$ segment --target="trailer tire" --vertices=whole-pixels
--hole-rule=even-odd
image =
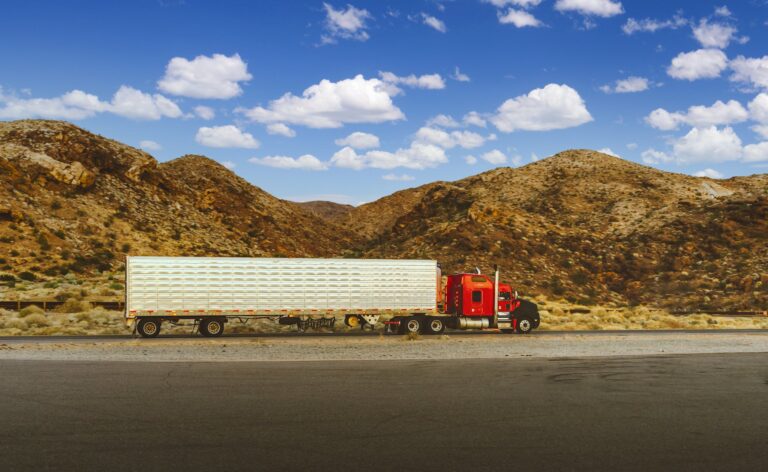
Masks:
[[[435,335],[443,333],[445,329],[445,324],[442,319],[438,318],[427,318],[425,325],[425,334]]]
[[[517,322],[515,330],[518,334],[529,334],[533,329],[533,323],[530,319],[526,317],[521,317]]]
[[[414,316],[405,318],[401,323],[402,328],[403,326],[403,334],[410,334],[408,333],[420,334],[423,330],[425,325],[424,320],[418,317],[412,317]]]
[[[141,337],[148,338],[153,338],[158,336],[160,331],[161,325],[161,321],[158,319],[153,319],[143,318],[138,321],[137,330]]]
[[[223,319],[215,318],[209,318],[201,321],[200,326],[200,332],[203,336],[208,337],[216,337],[221,336],[224,330],[224,323]]]

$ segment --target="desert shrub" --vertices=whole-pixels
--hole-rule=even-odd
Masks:
[[[90,303],[80,300],[76,298],[69,298],[63,303],[59,309],[61,312],[68,313],[74,313],[85,312],[91,310],[92,308]]]
[[[46,251],[50,250],[51,246],[46,237],[42,234],[41,234],[37,237],[37,241],[42,251]]]
[[[19,315],[19,317],[24,318],[28,316],[30,316],[34,314],[41,314],[45,313],[43,309],[37,306],[33,305],[31,305],[20,310]]]
[[[8,253],[13,257],[18,257],[20,254],[17,250],[13,249]]]
[[[31,272],[27,271],[24,271],[19,274],[18,278],[25,281],[35,281],[37,278],[37,276]]]
[[[51,209],[56,210],[61,209],[62,207],[61,202],[58,200],[54,200],[51,204]]]
[[[6,320],[4,324],[6,329],[14,329],[12,328],[23,330],[25,330],[29,327],[25,319],[17,318],[12,318],[7,320]]]
[[[30,315],[24,318],[29,327],[43,327],[50,326],[51,322],[45,315],[39,313],[35,313]]]
[[[123,290],[124,288],[123,284],[115,282],[109,285],[109,287],[110,289],[115,290]]]
[[[128,243],[123,243],[121,247],[121,251],[124,253],[129,253],[131,249],[131,245]]]
[[[7,262],[8,261],[4,258],[0,258],[0,264],[6,264]]]
[[[62,240],[66,238],[66,235],[63,230],[59,229],[54,231],[53,230],[53,235]]]
[[[16,277],[11,274],[0,274],[0,282],[14,282],[16,279]]]
[[[42,286],[45,288],[50,289],[57,288],[59,284],[56,282],[52,281],[48,281]],[[53,275],[55,274],[50,274]]]

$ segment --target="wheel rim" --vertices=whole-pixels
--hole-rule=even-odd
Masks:
[[[208,332],[211,334],[218,334],[221,330],[221,324],[217,321],[212,321],[208,323]]]
[[[419,330],[420,326],[419,322],[416,320],[409,320],[407,323],[406,327],[409,332],[416,332]]]
[[[148,335],[152,335],[156,333],[157,331],[157,326],[156,322],[152,321],[144,323],[143,327],[143,331]]]
[[[531,328],[531,322],[526,319],[522,319],[524,320],[520,320],[518,326],[521,331],[529,331]]]
[[[442,322],[439,320],[432,320],[430,324],[430,327],[432,331],[438,332],[442,330]]]

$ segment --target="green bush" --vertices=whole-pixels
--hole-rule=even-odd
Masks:
[[[22,280],[29,281],[33,281],[37,280],[37,276],[31,272],[27,271],[24,271],[19,274],[18,278]]]
[[[65,313],[77,313],[89,311],[93,308],[90,303],[73,298],[69,298],[62,304],[59,310]]]
[[[30,327],[45,327],[51,324],[49,319],[43,314],[35,313],[25,317],[25,320]]]
[[[19,315],[19,317],[24,318],[25,318],[31,315],[38,314],[44,314],[44,310],[41,308],[37,306],[33,305],[31,305],[20,310]]]
[[[123,284],[115,282],[109,285],[109,288],[113,290],[123,290],[124,288]]]

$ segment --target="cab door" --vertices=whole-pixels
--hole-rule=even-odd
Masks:
[[[464,307],[462,311],[465,316],[482,316],[487,315],[484,308],[485,298],[486,297],[485,290],[471,284],[465,285]]]

